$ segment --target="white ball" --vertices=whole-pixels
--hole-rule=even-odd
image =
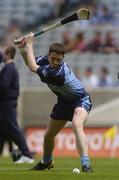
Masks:
[[[73,173],[79,174],[80,173],[80,169],[76,168],[74,168],[73,171]]]

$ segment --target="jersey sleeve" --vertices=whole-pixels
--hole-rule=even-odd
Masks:
[[[35,57],[36,63],[36,64],[42,66],[48,64],[48,57],[46,56],[37,56]]]

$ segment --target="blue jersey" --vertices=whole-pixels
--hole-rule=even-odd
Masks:
[[[86,92],[79,79],[77,79],[73,72],[71,70],[66,63],[62,62],[59,66],[58,68],[52,68],[49,63],[48,58],[48,56],[38,56],[40,57],[36,57],[36,62],[39,67],[37,70],[37,72],[40,77],[42,82],[45,82],[48,86],[57,96],[61,98],[65,101],[70,101],[78,99],[83,100],[85,100],[90,97],[89,96]]]

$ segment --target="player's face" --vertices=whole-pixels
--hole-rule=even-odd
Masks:
[[[57,68],[61,63],[64,56],[65,55],[61,54],[58,53],[53,52],[48,55],[49,62],[52,68]]]

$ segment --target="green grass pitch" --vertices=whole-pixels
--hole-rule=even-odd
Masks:
[[[13,164],[13,163],[10,158],[1,158],[0,156],[0,180],[119,180],[119,159],[113,158],[112,159],[106,158],[107,159],[101,158],[95,159],[91,159],[93,170],[94,168],[94,173],[87,174],[82,172],[78,174],[71,173],[74,168],[78,168],[81,169],[80,165],[79,164],[79,159],[77,158],[55,158],[55,166],[53,170],[37,171],[32,171],[28,170],[35,164],[24,164],[20,165]],[[37,158],[35,163],[36,164],[38,160]]]

